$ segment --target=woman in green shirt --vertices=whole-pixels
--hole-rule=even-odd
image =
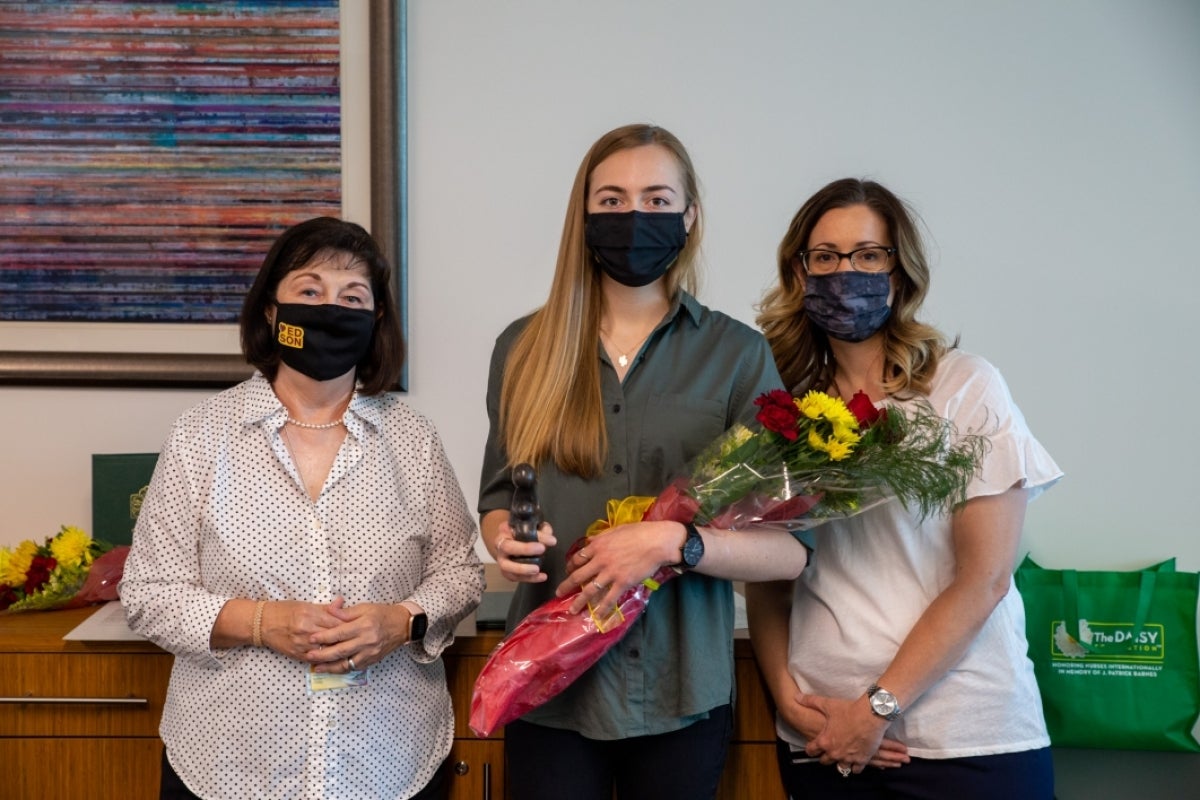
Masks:
[[[614,497],[657,494],[707,444],[734,423],[753,417],[755,397],[782,384],[765,341],[757,331],[694,300],[695,264],[703,227],[695,173],[685,147],[667,130],[632,124],[604,134],[588,151],[575,178],[549,298],[538,311],[511,324],[498,338],[491,363],[487,401],[490,423],[479,504],[484,542],[505,576],[519,583],[508,621],[510,627],[547,599],[579,591],[571,611],[578,613],[590,602],[603,614],[627,590],[669,563],[689,572],[664,585],[622,641],[562,694],[506,727],[509,788],[514,800],[560,797],[632,800],[638,798],[694,800],[715,795],[732,725],[733,663],[733,595],[730,580],[790,579],[801,573],[806,560],[806,548],[788,533],[772,530],[721,531],[666,521],[619,526],[593,540],[568,563],[565,552]],[[512,495],[511,467],[526,461],[537,468],[539,499],[546,522],[533,543],[516,541],[507,522]],[[541,555],[541,568],[514,558]]]

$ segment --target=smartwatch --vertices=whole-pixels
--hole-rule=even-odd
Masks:
[[[408,637],[408,642],[415,642],[423,640],[427,630],[428,624],[427,615],[423,612],[419,612],[414,614],[410,614]]]
[[[892,693],[882,688],[877,684],[872,684],[867,691],[870,708],[875,715],[890,721],[897,719],[901,716],[901,709],[898,701]]]
[[[698,566],[705,553],[704,543],[696,526],[691,523],[683,523],[686,531],[686,537],[681,549],[681,561],[674,565],[676,570],[683,571],[691,570]]]

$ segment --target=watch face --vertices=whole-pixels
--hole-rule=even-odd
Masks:
[[[427,615],[423,613],[413,615],[411,622],[411,632],[410,641],[419,641],[423,639],[426,633],[427,625]]]
[[[894,696],[886,690],[877,688],[870,698],[871,709],[878,715],[890,719],[894,718],[898,716],[899,708],[898,702]]]
[[[689,532],[684,544],[682,555],[683,563],[689,568],[694,568],[699,564],[704,554],[704,544],[702,539],[697,533],[693,535],[694,527]]]

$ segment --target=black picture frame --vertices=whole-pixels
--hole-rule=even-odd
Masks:
[[[406,44],[407,0],[369,0],[370,71],[371,229],[393,267],[393,286],[404,332],[407,336],[407,226],[405,177],[407,170]],[[240,354],[36,351],[1,350],[0,355],[0,386],[63,386],[177,388],[225,388],[249,377],[253,371]],[[407,390],[407,367],[396,390]]]

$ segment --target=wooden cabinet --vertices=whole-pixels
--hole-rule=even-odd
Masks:
[[[504,769],[503,730],[497,731],[489,739],[479,739],[469,728],[470,705],[474,683],[491,650],[500,640],[500,633],[473,634],[469,627],[465,632],[460,628],[459,637],[443,657],[455,715],[455,740],[452,751],[452,766],[451,800],[502,800],[505,796]]]
[[[137,800],[158,798],[161,745],[157,732],[173,658],[148,642],[67,642],[61,638],[95,609],[0,615],[0,761],[3,765],[0,794],[13,800],[42,800],[49,797]]]
[[[761,677],[748,639],[740,635],[735,641],[735,675],[737,694],[735,709],[733,737],[718,793],[718,800],[785,800],[786,796],[778,770],[775,748],[774,711],[767,688]]]
[[[779,776],[775,752],[774,714],[765,685],[758,671],[748,639],[740,636],[735,642],[735,669],[737,688],[733,736],[717,800],[785,800],[786,795]],[[486,740],[477,739],[467,725],[473,684],[489,653],[502,637],[496,633],[481,633],[459,639],[445,658],[448,682],[453,699],[456,718],[455,766],[460,775],[453,787],[452,800],[500,800],[504,797],[503,730]]]
[[[98,800],[151,800],[159,795],[161,743],[157,735],[173,657],[148,642],[86,642],[62,640],[63,636],[85,619],[94,609],[0,615],[0,795],[5,800],[36,800],[85,797]],[[501,635],[495,632],[475,633],[470,623],[460,626],[458,639],[443,656],[455,713],[455,740],[452,751],[451,800],[503,800],[505,793],[503,730],[484,740],[475,736],[467,727],[473,683]],[[738,691],[733,738],[719,796],[723,800],[782,800],[784,796],[775,761],[772,713],[747,640],[739,638],[735,644]]]

